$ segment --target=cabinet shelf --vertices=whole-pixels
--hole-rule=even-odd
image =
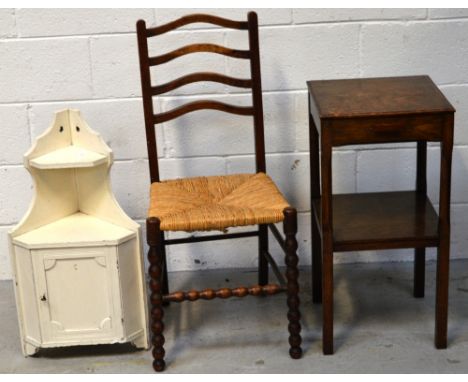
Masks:
[[[14,238],[13,243],[24,248],[30,249],[47,248],[61,248],[65,247],[117,245],[130,239],[136,236],[136,233],[125,228],[113,224],[93,216],[81,213],[76,213]]]
[[[104,155],[87,149],[82,147],[72,145],[67,147],[53,151],[49,153],[30,160],[31,166],[40,169],[53,169],[68,168],[91,167],[107,162],[107,157]]]

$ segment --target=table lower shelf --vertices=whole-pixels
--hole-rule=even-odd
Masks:
[[[342,194],[333,195],[332,199],[333,221],[333,251],[345,251],[425,247],[433,247],[439,244],[438,227],[438,216],[427,196],[413,191]],[[312,212],[321,232],[321,199],[313,199],[312,204]]]

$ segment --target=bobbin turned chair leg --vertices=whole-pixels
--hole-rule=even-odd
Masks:
[[[160,227],[160,219],[151,217],[146,220],[147,228],[147,241],[149,246],[148,259],[150,264],[149,271],[151,296],[150,294],[151,310],[151,327],[152,337],[151,341],[153,346],[152,354],[154,359],[153,364],[154,370],[159,372],[164,370],[165,366],[164,356],[165,356],[164,344],[165,340],[163,333],[164,328],[163,319],[164,314],[163,305],[163,287],[162,282],[164,253],[161,241],[162,237]]]
[[[165,295],[169,294],[169,285],[167,267],[166,245],[164,243],[164,232],[160,230],[160,236],[161,238],[159,246],[160,246],[161,255],[163,264],[162,269],[162,294]],[[163,301],[163,306],[168,306],[170,305],[169,301]]]
[[[296,238],[297,228],[297,214],[296,209],[289,207],[284,209],[284,220],[283,224],[285,236],[285,260],[287,268],[286,272],[287,282],[287,304],[289,309],[288,314],[289,325],[288,326],[289,333],[290,355],[293,359],[301,358],[302,354],[301,344],[302,340],[300,333],[301,329],[300,320],[301,315],[299,309],[300,302],[299,297],[298,270],[298,261],[297,250],[298,246]]]

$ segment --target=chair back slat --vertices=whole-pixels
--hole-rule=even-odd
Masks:
[[[250,51],[246,50],[240,50],[232,49],[222,46],[214,44],[191,44],[180,48],[162,55],[149,58],[149,62],[150,66],[159,65],[173,60],[174,59],[188,54],[204,52],[221,54],[227,56],[235,58],[244,59],[250,58]]]
[[[157,27],[147,29],[144,20],[137,21],[137,30],[143,101],[151,182],[159,181],[159,172],[155,132],[154,125],[166,122],[191,112],[204,109],[216,110],[233,114],[253,117],[255,136],[256,172],[266,172],[264,138],[264,129],[259,47],[258,38],[258,20],[255,12],[249,12],[247,22],[234,21],[215,16],[199,14],[189,15]],[[165,33],[191,23],[204,22],[228,28],[247,30],[249,38],[249,50],[243,50],[233,49],[214,44],[204,43],[188,45],[167,53],[158,56],[150,57],[148,50],[148,38]],[[166,63],[184,55],[199,52],[215,53],[234,58],[250,60],[251,79],[242,79],[211,72],[202,72],[189,74],[163,84],[152,86],[151,79],[150,67]],[[188,103],[166,112],[154,114],[152,97],[178,88],[185,85],[201,81],[216,82],[239,87],[252,89],[252,106],[238,106],[212,100],[200,100]]]
[[[222,111],[229,113],[246,116],[253,116],[254,111],[253,107],[248,107],[232,105],[217,101],[201,100],[188,103],[166,112],[157,114],[153,116],[153,123],[156,124],[165,122],[191,112],[204,109],[208,109]]]
[[[244,30],[248,29],[248,23],[246,22],[235,21],[212,15],[202,14],[192,14],[180,18],[171,22],[152,28],[146,29],[146,37],[151,37],[163,34],[189,24],[196,23],[207,23],[219,26],[233,29]]]
[[[252,79],[241,79],[228,76],[216,73],[210,72],[199,72],[197,73],[189,74],[174,80],[151,88],[151,93],[153,96],[162,94],[178,88],[192,83],[201,82],[215,82],[237,87],[244,88],[252,88]]]

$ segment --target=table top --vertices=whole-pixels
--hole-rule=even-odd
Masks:
[[[315,105],[320,118],[344,118],[397,115],[454,112],[454,108],[434,83],[428,75],[420,76],[373,78],[307,81],[309,93]]]

